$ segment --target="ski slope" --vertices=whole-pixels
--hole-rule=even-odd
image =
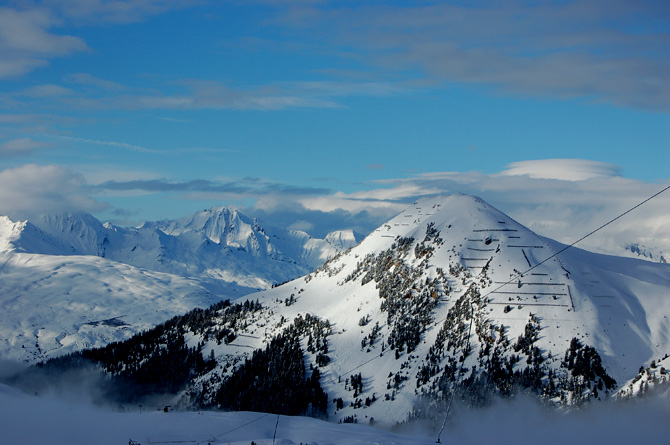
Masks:
[[[574,247],[554,256],[564,245],[539,236],[478,198],[462,194],[421,200],[376,230],[357,246],[343,253],[309,275],[273,289],[250,295],[250,299],[259,300],[265,309],[228,345],[210,342],[202,349],[212,349],[223,366],[239,362],[239,357],[248,357],[254,349],[261,348],[295,318],[310,314],[330,323],[332,334],[327,337],[329,363],[321,367],[321,384],[331,400],[343,398],[343,409],[330,408],[329,415],[336,420],[356,415],[391,423],[405,420],[418,401],[419,371],[425,365],[442,326],[459,300],[474,288],[481,298],[458,316],[466,329],[470,353],[459,367],[468,372],[480,365],[479,360],[485,352],[485,338],[497,343],[502,338],[499,332],[502,328],[511,345],[501,350],[503,358],[518,354],[512,347],[533,319],[538,320],[539,334],[534,343],[542,357],[545,372],[563,373],[562,362],[573,338],[595,349],[602,359],[604,368],[620,387],[635,376],[640,368],[670,351],[670,265],[591,253]],[[408,310],[417,316],[426,314],[411,305],[425,289],[432,289],[434,304],[420,333],[420,340],[412,352],[389,350],[388,344],[402,314],[391,318],[380,297],[380,281],[364,277],[384,255],[394,257],[380,276],[387,278],[401,275]],[[349,377],[362,373],[364,391],[356,394],[349,383]],[[412,240],[400,255],[398,244],[403,238]],[[371,405],[355,406],[355,401],[375,398]],[[316,354],[307,353],[305,362],[315,364]],[[472,323],[473,313],[481,323],[483,333]],[[444,367],[452,353],[446,353],[438,364]],[[376,325],[379,329],[372,342],[367,341]],[[525,359],[514,368],[522,371]],[[428,378],[427,387],[440,375]],[[420,249],[432,249],[429,256]],[[593,393],[587,397],[607,397]],[[438,285],[426,287],[429,281]]]

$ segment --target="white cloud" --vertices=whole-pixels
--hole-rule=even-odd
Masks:
[[[42,54],[63,55],[87,49],[86,45],[81,39],[71,36],[64,36],[52,34],[46,30],[61,24],[51,12],[45,9],[18,10],[7,8],[0,8],[0,50],[5,51],[26,52],[32,54]]]
[[[69,211],[78,212],[90,212],[102,210],[107,206],[102,204],[87,196],[83,177],[59,166],[52,165],[44,166],[28,164],[16,168],[0,171],[0,214],[9,216],[14,219],[23,219],[38,214]]]
[[[406,203],[401,203],[385,200],[363,199],[358,199],[351,195],[345,194],[338,192],[333,195],[318,197],[307,197],[298,200],[307,210],[325,212],[332,212],[342,210],[351,213],[356,213],[364,211],[371,213],[388,215],[397,213],[406,207]],[[263,209],[277,208],[277,204],[276,200],[271,205],[272,207],[264,205],[266,200],[260,199],[256,206]]]
[[[513,163],[503,173],[487,174],[479,172],[430,172],[404,178],[389,179],[368,184],[371,190],[298,198],[305,211],[330,213],[343,212],[353,214],[366,211],[371,230],[419,198],[444,193],[464,193],[478,196],[541,235],[569,244],[662,189],[662,185],[642,182],[621,177],[617,167],[606,163],[572,159],[554,159]],[[670,253],[670,218],[667,211],[670,207],[670,190],[642,206],[581,243],[577,246],[600,252],[619,252],[622,245],[635,242]],[[257,207],[269,212],[281,210],[281,200],[258,200]]]
[[[0,9],[0,79],[24,74],[38,67],[48,64],[48,59],[87,50],[88,48],[84,41],[74,36],[52,34],[49,29],[59,26],[60,22],[51,11],[44,9],[18,10],[4,7]]]
[[[581,159],[547,159],[545,160],[533,160],[517,162],[510,164],[507,169],[500,173],[503,175],[527,175],[532,178],[539,179],[553,179],[573,181],[579,181],[596,178],[620,176],[620,168],[608,163]]]

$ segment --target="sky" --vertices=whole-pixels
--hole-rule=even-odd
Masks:
[[[670,2],[645,0],[519,1],[426,1],[228,0],[9,0],[0,4],[0,212],[15,219],[62,211],[88,212],[102,220],[131,227],[144,221],[176,218],[217,205],[237,208],[268,223],[302,229],[318,237],[334,229],[352,228],[364,235],[419,197],[458,192],[475,194],[544,235],[568,242],[670,184]],[[670,243],[667,211],[670,201],[664,194],[646,206],[647,211],[618,229],[646,243]]]

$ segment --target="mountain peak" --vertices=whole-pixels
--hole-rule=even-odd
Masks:
[[[570,247],[540,236],[477,197],[458,194],[419,200],[370,234],[359,245],[337,253],[310,274],[249,296],[249,301],[228,307],[216,307],[182,317],[189,323],[160,327],[171,331],[169,338],[185,337],[211,357],[206,367],[183,373],[196,376],[181,387],[184,402],[198,407],[230,408],[228,391],[238,391],[237,382],[257,381],[253,370],[289,367],[298,371],[291,382],[280,382],[282,389],[308,379],[319,407],[331,419],[345,421],[366,416],[390,424],[433,412],[453,396],[478,406],[494,394],[509,396],[518,388],[552,403],[572,405],[609,397],[620,386],[670,349],[667,290],[670,286],[670,266],[638,260],[601,255]],[[351,240],[352,232],[335,233],[321,241],[301,236],[300,244],[293,244],[296,234],[286,231],[267,234],[283,256],[302,245],[302,260],[317,258],[338,242]],[[256,394],[244,399],[255,403],[245,408],[281,410]],[[197,231],[165,236],[165,246],[187,235],[199,240]],[[245,263],[234,278],[242,280],[250,269]],[[159,344],[140,349],[164,354]],[[204,247],[196,252],[199,259],[211,251]],[[174,261],[164,248],[162,261]],[[102,354],[123,362],[121,354]],[[124,363],[116,363],[113,369],[125,369]],[[263,380],[259,387],[278,382]]]
[[[341,420],[361,413],[392,422],[405,420],[420,396],[437,401],[459,388],[472,404],[486,391],[505,394],[517,385],[556,403],[578,404],[591,398],[604,398],[637,372],[640,366],[670,349],[670,341],[663,333],[669,330],[667,290],[670,286],[670,269],[665,265],[595,254],[574,248],[553,256],[565,246],[538,235],[477,197],[457,194],[419,200],[370,234],[361,244],[333,258],[304,279],[250,296],[264,307],[264,312],[242,332],[246,339],[257,331],[268,333],[268,326],[284,327],[287,321],[309,317],[334,328],[305,353],[305,360],[319,369],[322,384],[330,399],[345,401],[329,409],[328,415]],[[212,382],[221,378],[220,369],[228,369],[239,345],[215,347],[222,368],[212,371]],[[265,347],[260,339],[250,346]],[[484,388],[471,386],[479,381]]]

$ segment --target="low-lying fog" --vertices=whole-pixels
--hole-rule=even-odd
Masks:
[[[214,443],[267,444],[271,443],[284,444],[377,444],[381,443],[406,444],[435,443],[437,432],[434,425],[416,424],[384,429],[362,425],[339,425],[314,419],[244,412],[240,413],[163,411],[165,399],[146,402],[144,407],[130,406],[122,407],[101,403],[100,395],[94,393],[89,382],[76,381],[72,377],[60,385],[43,386],[39,396],[30,395],[11,386],[0,384],[0,443],[59,444],[125,444],[132,440],[142,444],[153,443]],[[486,443],[508,444],[539,443],[544,445],[572,443],[666,443],[670,437],[670,390],[665,389],[638,401],[595,403],[583,409],[567,411],[549,410],[531,399],[520,397],[510,400],[500,400],[485,409],[471,410],[455,405],[441,437],[441,443],[475,444]],[[435,418],[442,418],[444,414],[435,412]]]

